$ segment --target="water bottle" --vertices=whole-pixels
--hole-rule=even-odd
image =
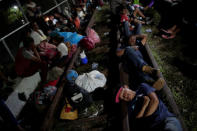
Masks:
[[[80,54],[80,56],[82,64],[87,64],[88,62],[88,60],[84,51],[83,50]]]

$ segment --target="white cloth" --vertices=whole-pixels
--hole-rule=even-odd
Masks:
[[[68,55],[68,50],[67,46],[63,43],[60,43],[57,47],[57,49],[60,53],[61,51],[61,57]]]
[[[35,45],[39,45],[41,41],[48,39],[47,38],[44,33],[40,30],[37,30],[41,33],[39,34],[38,32],[34,31],[31,32],[30,36],[34,39],[34,43]],[[40,34],[41,34],[41,35],[40,36]]]

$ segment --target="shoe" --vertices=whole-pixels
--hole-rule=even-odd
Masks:
[[[159,73],[159,69],[152,68],[151,66],[146,65],[142,67],[142,71],[149,74],[156,75]]]
[[[171,34],[170,36],[162,35],[162,38],[167,39],[171,39],[175,38],[175,35]]]
[[[155,82],[152,87],[156,89],[158,91],[162,89],[163,88],[165,84],[165,80],[162,78],[160,78],[156,81]]]

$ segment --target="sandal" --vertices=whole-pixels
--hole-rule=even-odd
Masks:
[[[162,35],[162,38],[167,39],[171,39],[176,38],[174,37],[176,36],[171,34],[170,36]]]

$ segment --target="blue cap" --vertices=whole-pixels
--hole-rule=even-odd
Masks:
[[[74,70],[69,70],[67,73],[66,78],[69,82],[73,83],[77,78],[78,77],[78,73]]]

